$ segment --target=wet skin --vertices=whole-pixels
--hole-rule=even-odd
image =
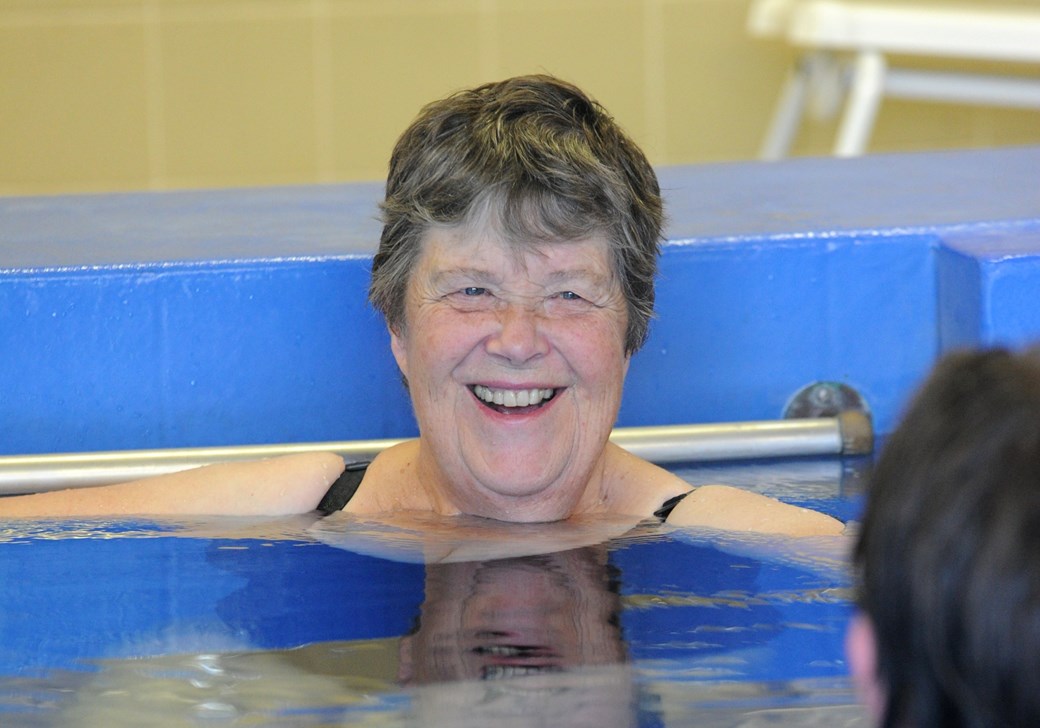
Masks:
[[[582,509],[581,498],[595,499],[609,453],[604,447],[616,417],[629,360],[623,345],[627,319],[624,298],[611,268],[607,240],[598,237],[516,250],[490,229],[435,228],[428,233],[407,293],[405,326],[392,334],[392,350],[409,385],[422,437],[416,464],[420,481],[444,509],[507,520],[556,520]]]

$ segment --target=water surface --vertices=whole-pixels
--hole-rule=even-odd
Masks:
[[[478,519],[385,524],[342,516],[321,520],[309,516],[293,519],[92,520],[10,522],[0,528],[0,577],[5,601],[0,614],[0,725],[479,726],[866,726],[847,681],[841,642],[851,605],[843,552],[836,539],[791,541],[727,536],[615,519],[590,519],[570,526],[503,526]],[[731,482],[847,517],[859,507],[855,474],[836,462],[699,467],[680,471],[692,482]]]

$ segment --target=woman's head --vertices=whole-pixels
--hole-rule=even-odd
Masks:
[[[854,556],[860,577],[860,606],[871,623],[886,726],[929,726],[1036,725],[1040,718],[1040,448],[1040,355],[994,351],[947,356],[937,367],[884,449],[874,473],[863,528]]]
[[[410,684],[466,680],[493,680],[504,676],[502,667],[526,668],[527,675],[559,679],[561,670],[626,662],[627,654],[620,627],[620,603],[616,568],[609,563],[606,548],[584,547],[565,551],[475,562],[427,564],[425,599],[416,629],[402,641],[402,679]]]
[[[654,303],[654,280],[663,216],[658,181],[645,156],[599,105],[574,86],[548,76],[529,76],[483,85],[428,105],[400,138],[391,158],[383,210],[384,224],[379,249],[373,261],[370,301],[384,314],[391,329],[401,331],[406,325],[405,304],[408,282],[428,230],[435,227],[490,225],[517,249],[602,236],[609,242],[612,262],[627,304],[626,352],[632,353],[644,343]]]

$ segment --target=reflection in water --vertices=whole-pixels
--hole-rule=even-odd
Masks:
[[[334,547],[305,529],[239,538],[172,526],[82,524],[70,535],[8,532],[0,558],[5,607],[0,613],[0,726],[342,725],[399,726],[694,726],[863,726],[841,663],[840,637],[847,611],[846,578],[809,551],[779,559],[771,541],[728,540],[655,526],[592,546],[569,543],[556,552],[506,557],[513,530],[503,531],[487,555],[461,549],[445,535],[436,552],[458,563],[399,563]],[[560,541],[523,531],[546,552]]]
[[[428,565],[426,598],[415,630],[401,640],[399,677],[404,685],[418,685],[411,711],[424,725],[509,725],[636,726],[637,691],[621,634],[618,583],[604,547],[588,547],[564,552],[481,562]],[[456,683],[447,690],[444,682]]]
[[[279,726],[343,725],[448,727],[575,726],[865,726],[849,686],[828,667],[825,678],[805,679],[807,660],[834,660],[837,650],[812,644],[835,616],[814,590],[776,597],[760,590],[743,596],[723,588],[755,588],[755,563],[717,550],[691,547],[662,538],[619,547],[615,544],[481,562],[427,565],[424,572],[424,598],[406,635],[326,641],[292,649],[258,650],[256,636],[244,633],[242,649],[220,652],[201,649],[146,658],[98,660],[96,673],[76,672],[7,684],[7,699],[0,690],[0,704],[44,717],[13,725],[79,726],[84,725],[137,726],[224,725]],[[257,612],[258,596],[275,582],[259,578],[260,566],[229,602]],[[285,614],[300,620],[327,619],[328,606],[303,604]],[[761,573],[796,588],[795,574],[762,568]],[[783,627],[785,621],[815,614],[824,623]],[[249,555],[250,548],[241,544],[221,554]],[[208,635],[200,633],[183,645],[205,645]],[[326,596],[335,602],[347,593],[337,588]],[[687,590],[698,583],[709,598]],[[259,555],[277,547],[260,546]],[[314,546],[316,556],[328,547]]]
[[[44,680],[22,681],[21,690],[52,697],[45,725],[173,726],[197,723],[295,726],[337,724],[425,726],[593,726],[600,728],[659,724],[650,712],[639,710],[638,691],[619,625],[620,600],[615,568],[609,564],[607,547],[598,546],[551,554],[478,562],[428,565],[426,575],[426,596],[411,632],[399,638],[319,643],[296,649],[172,655],[133,660],[102,660],[96,673],[68,673],[64,686],[48,686]]]
[[[619,625],[620,604],[616,579],[612,579],[605,548],[591,547],[558,553],[481,562],[428,565],[425,598],[416,630],[402,640],[401,682],[414,684],[471,679],[488,680],[524,676],[547,676],[576,666],[613,664],[626,661]]]

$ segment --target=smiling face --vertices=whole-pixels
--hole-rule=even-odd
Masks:
[[[584,666],[624,663],[628,656],[618,623],[620,599],[611,577],[605,548],[589,547],[553,553],[507,559],[427,565],[424,603],[416,630],[402,641],[401,679],[410,685],[462,680],[493,681],[518,677],[547,679],[536,684],[555,684],[563,671]]]
[[[625,301],[611,267],[607,240],[602,237],[518,249],[504,241],[490,225],[430,229],[409,283],[404,329],[391,334],[392,351],[408,382],[421,434],[417,475],[438,509],[513,521],[552,521],[572,515],[582,498],[595,499],[603,478],[604,447],[617,415],[628,360],[623,343],[627,323]]]
[[[401,639],[397,677],[412,693],[411,708],[419,724],[470,726],[590,725],[605,728],[636,725],[637,689],[618,621],[620,597],[610,571],[606,549],[592,547],[521,558],[427,565],[424,601],[415,630]]]

